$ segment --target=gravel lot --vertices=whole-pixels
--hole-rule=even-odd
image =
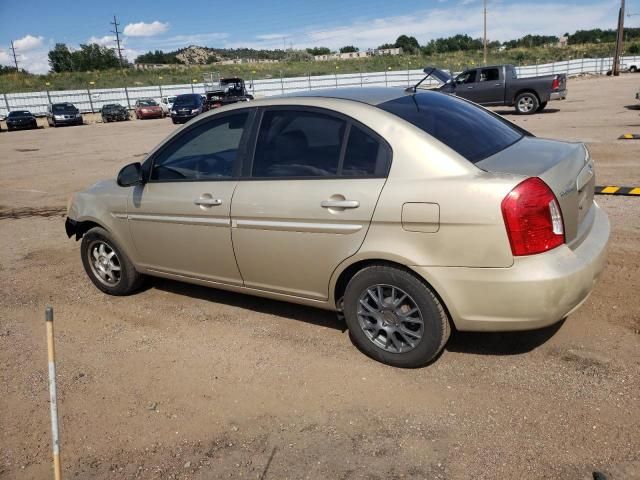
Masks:
[[[597,197],[611,218],[613,229],[608,265],[589,301],[563,323],[542,331],[509,334],[453,334],[444,354],[430,368],[399,370],[370,361],[353,347],[342,323],[328,312],[157,279],[145,291],[127,298],[106,297],[90,284],[79,259],[79,244],[65,238],[63,216],[68,195],[118,171],[125,164],[140,158],[175,127],[167,119],[0,133],[0,479],[50,479],[51,465],[44,308],[48,303],[55,307],[64,478],[153,479],[267,478],[590,479],[596,469],[615,479],[640,478],[640,198]],[[497,110],[538,136],[587,141],[596,161],[599,184],[640,185],[640,142],[615,140],[624,132],[640,133],[640,115],[634,95],[640,84],[640,75],[569,80],[569,100],[550,103],[547,112],[520,118],[507,109]]]

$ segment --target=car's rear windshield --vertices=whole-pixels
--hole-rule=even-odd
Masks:
[[[500,117],[470,103],[450,95],[436,92],[426,92],[412,95],[407,95],[378,105],[379,108],[396,115],[423,130],[452,149],[471,162],[476,163],[503,150],[521,139],[525,133],[500,118]]]
[[[10,118],[24,117],[28,117],[32,115],[31,114],[29,111],[13,111],[8,114],[9,119]]]
[[[52,109],[54,113],[76,113],[78,110],[74,105],[70,104],[56,104],[58,105],[53,105]]]
[[[157,106],[157,103],[153,100],[140,100],[139,103],[140,106]]]

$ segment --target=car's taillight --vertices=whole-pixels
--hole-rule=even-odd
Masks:
[[[513,255],[518,256],[541,253],[557,247],[565,242],[562,214],[556,198],[553,192],[540,178],[532,177],[518,184],[503,200],[501,206],[505,224]]]
[[[560,82],[558,77],[557,77],[553,79],[552,84],[552,91],[556,91],[558,90],[560,86]]]

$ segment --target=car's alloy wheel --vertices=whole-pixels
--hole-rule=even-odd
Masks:
[[[537,110],[539,105],[537,99],[533,94],[526,93],[519,96],[516,102],[516,108],[519,114],[528,114],[533,113]]]
[[[105,285],[109,287],[114,287],[121,281],[121,268],[120,261],[114,249],[109,244],[102,240],[95,240],[88,246],[87,253],[89,256],[88,260],[91,266],[91,270],[96,278]]]
[[[394,266],[380,265],[372,265],[361,270],[352,277],[347,286],[341,304],[343,308],[344,317],[354,344],[365,354],[381,362],[398,367],[409,368],[424,366],[433,360],[443,348],[450,335],[449,319],[443,305],[428,285],[414,274],[406,270]]]
[[[378,284],[367,288],[360,297],[358,308],[358,320],[361,328],[369,340],[375,345],[385,351],[393,353],[403,353],[413,350],[422,339],[424,332],[424,323],[419,307],[410,295],[400,288],[390,285]]]
[[[86,273],[97,288],[110,295],[127,295],[137,290],[145,278],[137,272],[134,266],[127,256],[107,231],[100,227],[94,227],[84,234],[81,245],[81,257]]]

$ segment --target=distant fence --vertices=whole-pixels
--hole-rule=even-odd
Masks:
[[[107,89],[91,89],[18,93],[6,93],[0,95],[0,116],[4,117],[9,111],[24,109],[38,115],[45,114],[48,104],[62,102],[72,102],[83,112],[98,112],[104,104],[119,103],[131,109],[139,98],[154,98],[159,100],[162,96],[171,96],[186,93],[205,93],[204,85],[200,83],[191,84],[117,88]],[[417,83],[424,75],[422,70],[370,72],[264,79],[248,82],[249,91],[257,96],[268,96],[324,88],[379,86],[406,87]],[[612,57],[607,58],[585,58],[535,65],[517,67],[518,75],[522,77],[560,73],[572,76],[583,74],[604,74],[612,68]],[[622,64],[640,66],[640,56],[628,56],[621,59]],[[425,86],[436,82],[430,79]]]

